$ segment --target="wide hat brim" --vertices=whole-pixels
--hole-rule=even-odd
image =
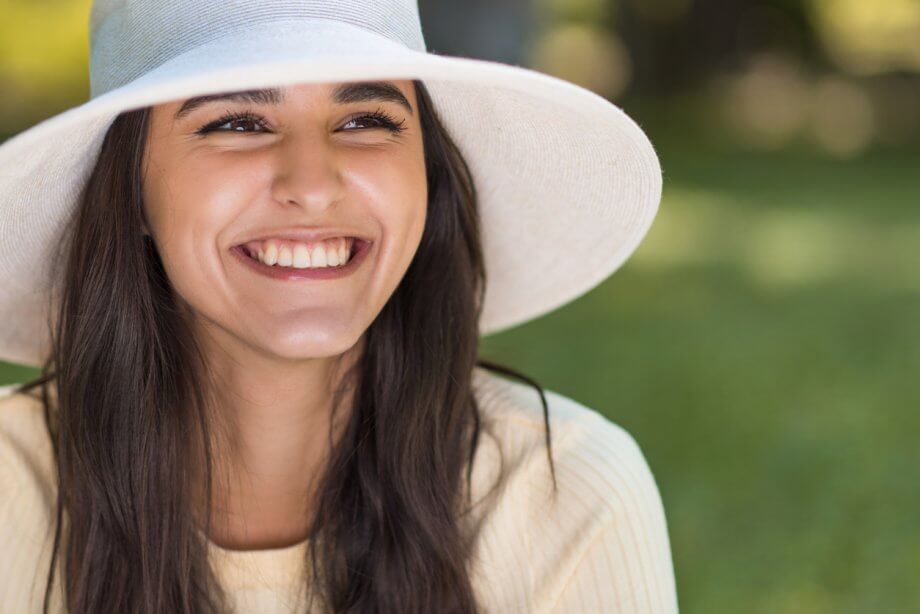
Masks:
[[[194,47],[121,86],[45,120],[0,145],[0,241],[5,247],[0,256],[0,358],[22,364],[40,366],[50,352],[48,294],[53,277],[63,268],[52,260],[53,248],[62,240],[111,122],[120,112],[203,94],[311,82],[333,82],[381,79],[421,79],[427,86],[439,116],[468,162],[478,195],[487,281],[479,329],[481,336],[503,330],[552,311],[591,290],[623,264],[647,233],[658,208],[662,185],[660,164],[651,143],[637,124],[612,102],[580,86],[527,68],[497,62],[417,51],[359,27],[326,18],[254,24]]]

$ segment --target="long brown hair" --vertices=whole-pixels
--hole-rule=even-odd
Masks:
[[[213,411],[202,378],[208,376],[200,349],[189,332],[153,241],[142,233],[141,171],[150,107],[119,114],[110,127],[61,249],[60,298],[49,324],[51,352],[40,377],[19,387],[20,392],[40,386],[46,426],[52,442],[58,485],[56,530],[43,607],[48,613],[56,560],[61,549],[66,607],[71,614],[132,613],[206,613],[227,611],[225,597],[207,561],[207,547],[191,519],[187,462],[200,456],[205,470],[207,519],[211,519]],[[306,568],[312,570],[311,591],[331,612],[470,613],[480,611],[468,572],[473,542],[462,521],[470,506],[472,464],[484,425],[471,380],[475,365],[523,380],[538,390],[543,406],[547,452],[552,470],[548,409],[542,386],[519,372],[478,357],[478,324],[485,278],[476,193],[466,161],[440,121],[423,82],[415,81],[429,184],[428,216],[420,246],[403,279],[366,333],[366,345],[349,378],[355,390],[351,415],[321,477]],[[64,509],[70,526],[63,531]]]

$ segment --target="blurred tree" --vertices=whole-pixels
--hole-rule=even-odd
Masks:
[[[446,2],[442,0],[419,0],[419,10],[429,51],[442,54],[463,56],[504,62],[521,65],[525,63],[526,51],[531,43],[530,37],[535,29],[535,13],[532,0],[464,0],[460,2]]]
[[[13,133],[71,106],[82,103],[88,98],[88,57],[89,51],[88,28],[91,0],[0,0],[0,14],[4,15],[0,23],[0,137]]]
[[[655,10],[649,7],[674,5],[677,0],[622,0],[609,25],[618,29],[632,53],[634,68],[633,89],[638,94],[665,94],[696,87],[713,73],[737,67],[744,59],[757,52],[783,50],[810,63],[821,63],[822,53],[805,7],[797,0],[750,1],[722,0],[685,0],[677,5],[681,10]]]
[[[861,74],[872,74],[899,70],[920,72],[920,3],[916,0],[877,0],[871,3],[860,0],[809,0],[808,5],[811,9],[822,41],[837,65],[846,71]]]

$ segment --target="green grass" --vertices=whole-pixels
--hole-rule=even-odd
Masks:
[[[622,270],[572,304],[535,321],[484,340],[488,356],[517,366],[547,385],[600,411],[632,432],[646,453],[666,506],[682,612],[844,613],[920,611],[916,579],[920,574],[920,532],[915,527],[920,510],[915,439],[920,429],[920,385],[920,277],[916,270],[920,231],[920,189],[913,177],[920,155],[880,153],[863,160],[830,161],[800,151],[771,154],[701,152],[681,143],[658,147],[668,178],[660,215],[643,246]]]
[[[916,263],[920,241],[920,188],[913,177],[920,164],[918,152],[882,152],[854,161],[826,160],[804,151],[763,154],[694,148],[689,139],[657,142],[667,178],[661,212],[646,241],[622,270],[572,304],[532,322],[484,340],[483,354],[521,369],[549,387],[597,409],[630,431],[640,443],[657,479],[666,509],[683,613],[847,613],[920,611],[916,580],[920,575],[920,495],[914,439],[920,431],[920,385],[920,273]],[[0,369],[0,381],[20,381],[34,372]]]

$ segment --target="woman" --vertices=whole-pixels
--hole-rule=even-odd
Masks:
[[[677,606],[665,518],[652,474],[633,437],[598,413],[505,367],[477,359],[478,336],[535,318],[586,292],[619,266],[645,234],[660,197],[660,169],[647,138],[618,108],[581,88],[523,68],[426,53],[415,2],[155,2],[97,2],[92,15],[91,100],[0,145],[2,237],[13,249],[0,263],[9,290],[0,301],[0,357],[43,367],[42,378],[9,391],[0,403],[0,595],[5,612],[58,611],[81,612],[674,612]]]

